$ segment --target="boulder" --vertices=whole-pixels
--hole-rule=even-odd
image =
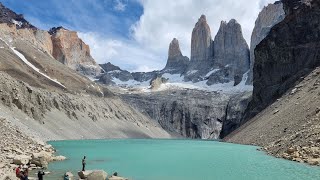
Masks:
[[[70,180],[74,179],[74,175],[70,172],[67,172],[63,175],[66,176],[66,174],[69,178],[69,180]]]
[[[31,156],[22,155],[18,155],[14,157],[13,162],[14,164],[19,165],[23,165],[28,164],[31,158],[29,157]]]
[[[64,156],[56,156],[51,159],[54,161],[62,161],[66,159],[66,157]]]
[[[108,175],[105,171],[101,170],[96,170],[94,171],[88,175],[87,180],[106,180]]]
[[[52,154],[45,151],[42,151],[38,153],[33,153],[32,156],[32,160],[36,161],[40,161],[40,159],[41,159],[48,162],[52,161]]]
[[[109,180],[128,180],[128,178],[121,177],[117,176],[112,176],[107,179]]]
[[[308,164],[313,165],[319,165],[319,163],[320,159],[316,158],[309,158],[307,161]]]
[[[106,180],[108,175],[105,171],[101,170],[91,170],[87,171],[79,171],[78,174],[80,178],[80,179],[95,180]]]
[[[82,179],[86,179],[90,173],[94,172],[89,170],[87,171],[79,171],[78,174],[79,178]]]

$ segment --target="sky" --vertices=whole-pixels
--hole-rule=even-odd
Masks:
[[[24,16],[31,24],[41,29],[48,30],[53,27],[62,26],[71,30],[77,31],[80,38],[90,46],[92,56],[99,63],[105,63],[110,62],[124,69],[131,71],[149,71],[162,69],[165,66],[168,54],[168,48],[169,44],[173,38],[178,38],[183,55],[190,57],[191,34],[194,26],[198,19],[202,14],[206,15],[208,23],[211,29],[211,36],[214,38],[219,28],[220,22],[235,19],[241,24],[244,37],[249,45],[252,31],[258,14],[265,5],[275,2],[275,0],[0,0],[5,6]]]

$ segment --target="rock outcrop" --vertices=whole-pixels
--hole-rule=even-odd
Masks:
[[[252,102],[250,102],[241,126],[224,139],[230,142],[258,145],[270,154],[287,159],[299,162],[304,162],[313,165],[318,165],[320,162],[320,143],[319,139],[320,129],[319,123],[320,111],[319,104],[320,106],[320,55],[319,51],[320,47],[320,1],[312,0],[282,0],[286,16],[283,21],[272,27],[269,33],[266,37],[255,49],[255,58],[253,80],[254,89]]]
[[[184,72],[189,62],[189,58],[185,56],[183,56],[180,49],[179,42],[175,37],[171,42],[169,46],[168,54],[168,58],[167,63],[165,67],[162,71],[168,72],[174,74],[180,74]]]
[[[88,45],[86,44],[78,37],[77,32],[68,30],[62,27],[55,28],[51,28],[49,32],[51,36],[53,47],[53,52],[52,54],[55,59],[71,68],[72,69],[77,71],[85,75],[92,76],[96,76],[101,73],[101,69],[99,65],[95,61],[90,54],[90,50]]]
[[[188,68],[188,70],[199,70],[206,69],[212,65],[213,59],[213,42],[211,37],[211,33],[209,25],[207,23],[206,17],[205,15],[201,15],[192,32],[191,43],[191,53],[190,64]]]
[[[8,8],[6,8],[1,2],[0,5],[0,23],[13,24],[19,29],[22,28],[29,28],[36,29],[36,27],[35,27],[29,23],[29,22],[25,20],[22,14],[17,14]]]
[[[232,81],[235,76],[242,77],[243,74],[249,70],[249,49],[247,44],[244,38],[243,38],[241,26],[236,20],[233,19],[228,22],[222,21],[218,32],[214,40],[214,63],[215,68],[220,69],[229,69],[229,73],[225,74],[226,77]]]
[[[103,70],[104,72],[105,73],[100,76],[98,76],[99,78],[98,82],[108,85],[112,85],[119,81],[124,82],[131,80],[135,79],[134,78],[130,72],[125,70],[120,69],[119,67],[114,65],[109,62],[108,63],[102,64],[100,64],[100,66]]]
[[[281,1],[278,1],[273,4],[269,4],[268,6],[265,6],[259,14],[258,17],[255,22],[255,26],[252,33],[251,37],[250,50],[250,69],[249,78],[248,78],[246,83],[248,84],[252,84],[253,78],[253,66],[255,57],[254,56],[254,51],[257,45],[267,36],[270,31],[271,28],[275,25],[283,20],[285,16],[285,11],[284,13],[283,5]]]
[[[297,0],[283,0],[284,8],[286,16],[283,20],[272,28],[267,36],[255,49],[255,59],[253,77],[253,84],[254,88],[253,93],[253,98],[248,111],[246,118],[252,117],[273,102],[283,94],[305,75],[320,65],[320,57],[319,53],[320,41],[320,25],[319,10],[320,8],[319,1],[310,1],[310,5]]]

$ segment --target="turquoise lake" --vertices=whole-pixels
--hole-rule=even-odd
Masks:
[[[119,175],[127,177],[133,180],[313,180],[320,179],[320,167],[315,167],[276,158],[267,155],[263,152],[257,151],[257,147],[225,143],[214,141],[188,140],[182,140],[127,139],[123,140],[90,140],[68,141],[59,141],[49,142],[57,149],[57,154],[66,156],[68,159],[62,162],[49,163],[49,170],[52,174],[44,179],[58,179],[65,171],[71,171],[76,175],[77,171],[81,169],[81,159],[85,154],[87,157],[87,169],[102,169],[110,174],[116,171]]]

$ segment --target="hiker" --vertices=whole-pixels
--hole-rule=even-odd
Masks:
[[[25,168],[22,176],[22,177],[19,178],[22,180],[29,180],[28,175],[29,171],[27,167],[26,170]]]
[[[43,167],[40,171],[39,169],[37,176],[38,176],[38,180],[43,180],[43,175],[44,177],[45,173],[43,170]]]
[[[82,171],[85,171],[86,161],[86,156],[84,156],[84,158],[82,160]]]
[[[15,173],[16,171],[16,177],[19,178],[20,178],[21,173],[20,175],[21,171],[22,165],[19,165],[16,169]]]
[[[64,180],[69,180],[69,175],[66,173],[64,176]]]

